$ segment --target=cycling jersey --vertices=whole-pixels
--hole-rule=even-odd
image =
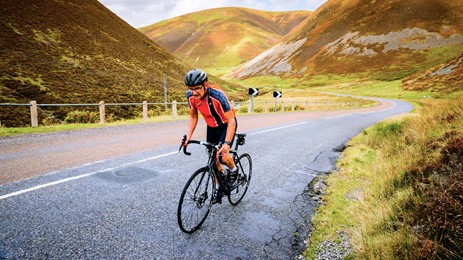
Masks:
[[[205,96],[201,99],[195,99],[192,95],[190,91],[188,90],[186,95],[190,108],[194,108],[200,111],[203,116],[205,120],[207,125],[211,127],[217,127],[223,125],[227,123],[224,113],[229,111],[232,109],[225,94],[221,91],[213,88],[207,87]]]

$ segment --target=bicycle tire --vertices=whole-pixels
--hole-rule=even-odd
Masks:
[[[190,234],[198,230],[204,222],[210,212],[212,205],[212,200],[215,183],[209,173],[209,167],[202,167],[193,173],[185,185],[181,194],[179,201],[177,213],[178,223],[179,226],[182,231]]]
[[[235,163],[239,169],[239,173],[242,175],[240,179],[236,181],[236,184],[233,184],[230,188],[230,192],[228,195],[228,199],[231,205],[235,205],[239,204],[245,195],[248,189],[252,175],[252,162],[251,157],[248,153],[244,153],[238,157]]]

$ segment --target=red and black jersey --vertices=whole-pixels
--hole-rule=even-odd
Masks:
[[[224,114],[232,109],[228,100],[225,94],[220,90],[207,87],[205,96],[201,99],[195,99],[192,95],[190,91],[188,90],[186,95],[190,108],[194,108],[200,111],[203,116],[205,120],[207,125],[211,127],[217,127],[223,125],[227,123],[227,121]]]

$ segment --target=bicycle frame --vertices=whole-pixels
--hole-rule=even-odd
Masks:
[[[187,233],[193,233],[203,224],[209,213],[214,203],[221,203],[222,196],[226,195],[231,205],[237,205],[245,195],[248,188],[252,173],[252,161],[250,155],[246,153],[238,155],[238,146],[244,144],[245,134],[237,134],[237,141],[233,149],[230,150],[230,154],[234,160],[235,164],[240,170],[240,174],[234,175],[234,180],[229,177],[225,178],[218,169],[218,152],[220,149],[220,145],[213,144],[206,142],[194,140],[190,140],[187,144],[194,143],[206,146],[209,158],[206,165],[200,168],[193,173],[185,185],[181,194],[177,211],[177,219],[180,229]],[[184,136],[179,152],[183,146],[183,151],[187,156],[192,154],[187,152],[185,144],[186,136]],[[219,188],[216,183],[219,183]],[[220,195],[220,198],[215,197]]]
[[[219,177],[217,166],[216,164],[217,160],[217,153],[220,147],[220,144],[216,145],[206,142],[194,140],[190,140],[187,144],[193,143],[203,145],[209,150],[208,154],[209,154],[208,162],[207,162],[206,166],[208,169],[208,174],[213,177],[214,182],[217,177],[218,180],[220,185],[224,184],[223,183],[222,178]],[[183,149],[184,154],[188,155],[192,155],[187,150],[187,146],[184,146]],[[186,138],[186,136],[184,136],[184,141]],[[216,189],[215,184],[214,185],[214,189]],[[228,186],[227,189],[228,191]]]
[[[226,193],[229,193],[231,187],[229,187],[228,182],[224,181],[222,177],[217,168],[217,160],[218,162],[217,153],[221,146],[221,144],[216,145],[211,143],[200,141],[194,140],[190,140],[187,144],[193,143],[203,145],[209,150],[209,156],[208,161],[206,166],[209,170],[209,173],[212,177],[214,181],[217,179],[221,187],[223,187]],[[244,144],[244,138],[239,136],[235,143],[234,148],[230,150],[230,154],[235,162],[237,161],[238,157],[238,146]],[[183,146],[183,152],[187,155],[192,155],[187,150],[187,146]],[[183,138],[182,144],[186,139],[186,134]],[[241,167],[241,165],[237,165],[237,167]],[[218,189],[215,186],[214,189]]]

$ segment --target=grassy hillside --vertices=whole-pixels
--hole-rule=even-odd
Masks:
[[[0,0],[0,14],[2,18],[0,22],[0,103],[29,103],[31,99],[41,103],[53,104],[60,103],[98,103],[101,99],[108,103],[115,102],[163,102],[163,83],[165,74],[168,84],[168,100],[184,100],[183,76],[191,67],[170,54],[111,12],[96,0],[47,1],[43,0]],[[29,108],[8,107],[0,106],[0,118],[2,125],[10,126],[29,125]],[[58,122],[65,118],[67,113],[77,108],[41,108],[39,121],[49,123]],[[211,81],[222,84],[226,90],[235,89],[233,99],[247,96],[238,92],[239,86],[230,84],[211,76]],[[130,117],[136,114],[132,107],[117,108],[116,116]],[[116,113],[110,109],[107,114]]]
[[[174,18],[138,29],[151,39],[174,54],[179,58],[193,65],[207,70],[217,74],[222,74],[229,71],[234,67],[250,60],[262,52],[271,47],[312,12],[307,11],[273,12],[269,12],[243,8],[218,8],[192,13]]]
[[[458,57],[439,65],[433,67],[427,70],[408,76],[402,80],[403,85],[405,90],[429,91],[447,94],[453,93],[453,95],[459,95],[463,94],[463,54]]]
[[[305,78],[305,81],[310,81],[311,77],[322,74],[356,74],[360,77],[390,80],[400,79],[406,76],[457,57],[463,53],[463,2],[450,0],[423,0],[403,1],[399,0],[385,1],[359,0],[329,0],[276,45],[229,75],[233,77],[244,78],[271,74],[283,77]]]

